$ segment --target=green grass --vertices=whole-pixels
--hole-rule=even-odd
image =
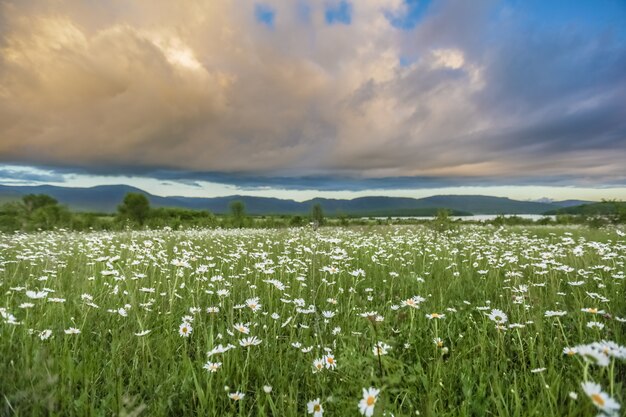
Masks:
[[[317,233],[306,229],[104,233],[55,233],[0,235],[0,304],[4,317],[0,325],[0,415],[33,416],[143,415],[148,416],[306,416],[306,402],[320,397],[326,416],[357,416],[363,387],[382,388],[373,415],[472,416],[596,416],[596,409],[580,387],[586,375],[621,404],[626,398],[626,361],[612,358],[610,366],[586,365],[582,358],[563,355],[562,348],[603,340],[626,344],[625,254],[626,239],[612,230],[542,227],[500,229],[468,226],[440,234],[423,227],[325,228]],[[313,373],[313,361],[331,351],[338,368]],[[505,330],[499,330],[486,314],[497,308],[509,315]],[[191,337],[180,337],[178,331],[184,316],[193,316]],[[388,354],[378,357],[371,351],[378,340],[392,346]],[[242,349],[238,341],[251,335],[263,340],[260,345]],[[419,309],[399,306],[414,295],[424,297]],[[230,343],[237,348],[207,358],[213,347]],[[26,290],[38,291],[52,289],[45,299],[29,299]],[[256,313],[242,303],[255,296],[263,306]],[[215,374],[202,369],[208,360],[223,363]],[[244,335],[232,327],[237,323],[249,324],[250,335]],[[543,317],[548,309],[568,312],[560,318]],[[236,390],[246,394],[239,402],[227,396]],[[600,308],[606,315],[582,312],[581,308]],[[368,311],[383,317],[382,321],[360,316]],[[589,321],[602,322],[604,329],[587,328]],[[426,313],[446,314],[444,319],[427,319]],[[50,339],[40,340],[41,330],[52,330]],[[278,280],[286,287],[281,290],[266,280]],[[81,334],[64,334],[71,327],[79,328]],[[206,313],[208,307],[219,307],[219,313]],[[216,295],[221,288],[230,291],[228,296]],[[335,312],[332,318],[324,318],[322,311]],[[270,395],[262,390],[265,385],[273,386]],[[152,331],[143,337],[134,334],[144,330]],[[578,393],[578,400],[570,399],[569,392]],[[363,269],[364,277],[349,273]],[[441,337],[443,347],[432,342]],[[525,327],[508,328],[513,322]]]

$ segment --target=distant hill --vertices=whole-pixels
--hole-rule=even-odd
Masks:
[[[126,193],[131,192],[137,192],[145,194],[152,200],[153,196],[141,190],[134,187],[123,185],[108,185],[86,188],[79,188],[61,187],[45,185],[37,186],[0,186],[0,199],[4,196],[16,200],[27,194],[46,194],[53,197],[63,204],[69,206],[72,210],[81,211],[104,212],[112,212],[116,210],[117,206],[122,200]]]
[[[565,200],[561,201],[553,201],[552,204],[555,205],[562,207],[569,207],[595,203],[595,202],[591,201],[581,200]]]
[[[363,197],[349,200],[318,198],[302,202],[273,198],[242,196],[233,196],[210,198],[175,197],[162,197],[153,195],[134,187],[123,185],[106,185],[87,188],[75,188],[44,185],[40,186],[0,186],[0,202],[19,199],[23,195],[32,193],[49,195],[76,211],[107,212],[114,212],[126,193],[131,192],[144,193],[149,199],[153,207],[175,207],[208,210],[216,214],[227,213],[231,202],[239,199],[245,204],[247,213],[258,215],[279,214],[308,214],[313,205],[319,203],[327,215],[394,216],[410,216],[433,215],[440,208],[451,209],[455,215],[471,214],[540,214],[561,208],[557,203],[546,203],[514,200],[507,198],[476,195],[442,195],[418,199],[394,197]]]
[[[476,195],[442,195],[440,196],[433,196],[424,198],[420,200],[428,207],[447,207],[467,211],[476,214],[540,214],[554,207],[550,204],[525,201],[518,201],[507,198]]]
[[[626,212],[626,202],[601,202],[597,203],[585,204],[574,206],[561,208],[552,210],[546,213],[551,215],[560,214],[583,215],[612,215]]]
[[[532,200],[535,202],[552,204],[552,205],[560,207],[568,207],[594,203],[593,201],[581,200],[570,200],[556,201],[549,198],[543,198],[536,200]]]

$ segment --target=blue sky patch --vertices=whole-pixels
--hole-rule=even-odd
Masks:
[[[405,13],[401,14],[385,13],[386,17],[393,26],[399,29],[409,30],[414,28],[422,19],[427,12],[430,6],[431,0],[404,0]]]
[[[351,23],[352,13],[352,4],[343,0],[338,3],[331,5],[327,5],[325,12],[325,17],[326,23],[331,24],[344,24],[348,25]]]
[[[255,6],[255,16],[257,21],[273,29],[275,20],[276,13],[274,9],[270,6],[265,4],[257,3]]]

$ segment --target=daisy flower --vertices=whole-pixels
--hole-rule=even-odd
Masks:
[[[222,366],[222,363],[220,362],[215,362],[215,363],[208,361],[203,367],[203,368],[212,373],[216,373],[218,369]]]
[[[191,333],[193,330],[192,326],[188,323],[187,322],[183,322],[179,327],[179,335],[182,337],[189,337]]]
[[[605,312],[604,310],[600,310],[596,308],[582,308],[581,311],[593,314],[605,314]]]
[[[65,334],[79,334],[81,333],[80,329],[74,328],[75,327],[71,327],[68,329],[64,330]]]
[[[41,340],[47,340],[52,334],[52,330],[48,329],[40,332],[39,336]]]
[[[421,302],[425,301],[426,300],[422,297],[418,296],[415,296],[408,299],[402,301],[401,304],[402,307],[409,307],[418,309]]]
[[[374,407],[378,397],[380,390],[372,387],[368,389],[363,388],[363,397],[358,404],[360,413],[367,417],[371,417],[374,412]]]
[[[323,357],[324,362],[327,369],[335,369],[337,366],[336,361],[333,355],[332,354],[328,354]]]
[[[443,319],[445,318],[445,314],[433,313],[429,313],[431,314],[426,314],[426,316],[429,320],[436,319]]]
[[[566,347],[564,348],[563,349],[563,354],[570,356],[573,356],[577,354],[578,353],[578,349],[575,347]]]
[[[507,323],[508,319],[508,318],[506,314],[502,311],[498,309],[492,309],[490,313],[491,314],[488,314],[489,319],[499,324]]]
[[[323,413],[323,408],[322,406],[319,398],[316,399],[308,402],[307,405],[307,409],[309,414],[313,414],[314,417],[322,417]]]
[[[319,358],[321,359],[315,359],[313,362],[313,373],[321,372],[323,370],[324,366],[324,358]]]
[[[247,347],[254,346],[258,345],[262,343],[262,340],[257,338],[258,337],[255,336],[251,337],[245,338],[239,341],[239,344],[243,347]]]
[[[245,396],[245,394],[237,391],[238,392],[230,393],[228,394],[229,398],[235,401],[237,401],[242,400]]]
[[[224,346],[221,344],[217,345],[219,346],[214,347],[211,351],[207,352],[207,356],[210,357],[217,354],[221,354],[227,352],[227,351],[235,348],[235,346],[231,344],[226,345],[228,346]]]
[[[255,298],[250,298],[245,301],[246,306],[255,312],[261,309],[262,305],[260,303],[260,299],[257,297],[253,297]]]
[[[608,356],[614,357],[622,360],[626,359],[626,347],[621,346],[616,343],[612,341],[606,341],[604,340],[600,342],[594,342],[593,345],[600,351],[604,354]]]
[[[238,323],[233,326],[235,329],[241,333],[245,334],[249,334],[250,331],[248,327],[241,323]]]
[[[25,293],[28,298],[35,299],[39,299],[44,298],[49,294],[45,291],[41,291],[37,292],[29,290],[30,291],[26,291]]]
[[[383,342],[378,341],[373,347],[372,351],[375,356],[379,356],[386,355],[391,348],[391,346]]]
[[[603,392],[600,385],[596,383],[590,381],[581,383],[582,388],[585,393],[592,401],[595,406],[601,411],[611,415],[617,412],[620,408],[620,404],[608,395],[607,393]]]
[[[546,311],[544,314],[545,317],[558,317],[566,315],[568,313],[565,311]]]
[[[357,277],[362,276],[360,277],[365,277],[366,274],[364,270],[362,269],[359,269],[349,272],[351,276]]]
[[[608,366],[610,362],[609,357],[594,347],[589,345],[576,346],[577,351],[586,361],[594,363],[597,365],[604,367]]]

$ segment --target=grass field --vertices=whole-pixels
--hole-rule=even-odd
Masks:
[[[626,239],[620,230],[536,227],[500,229],[468,226],[441,234],[422,227],[341,228],[270,230],[153,231],[120,233],[47,233],[0,235],[0,313],[0,414],[23,416],[193,416],[372,416],[568,416],[623,415],[626,396],[626,266]]]

